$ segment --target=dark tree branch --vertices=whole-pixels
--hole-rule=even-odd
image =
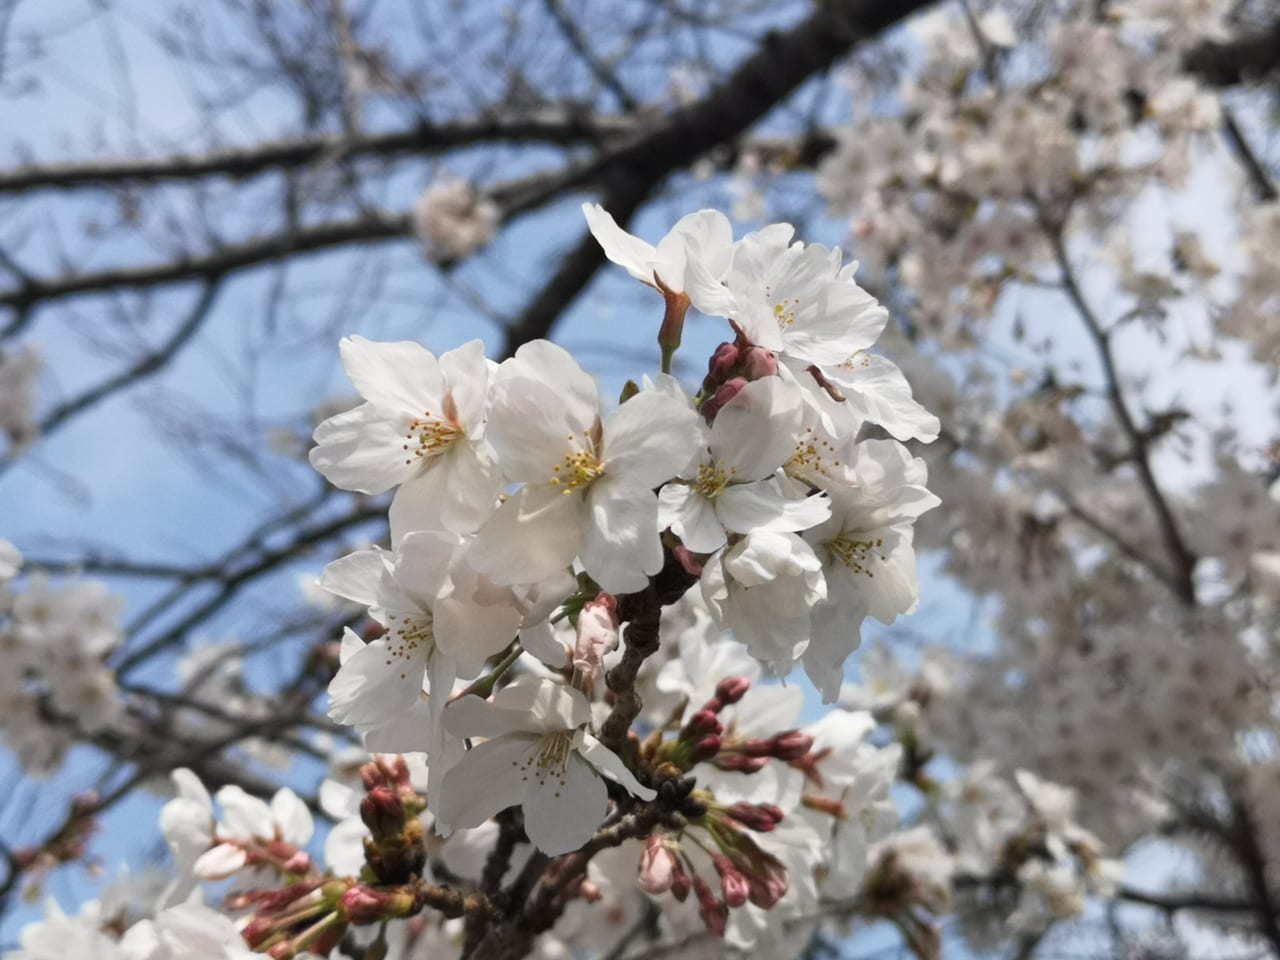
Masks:
[[[597,116],[573,107],[530,113],[493,113],[476,119],[435,124],[423,122],[405,130],[352,137],[341,133],[293,137],[242,147],[210,150],[202,153],[183,153],[154,157],[29,165],[0,174],[0,193],[22,193],[44,189],[104,189],[126,184],[192,180],[217,176],[239,181],[267,172],[369,157],[385,159],[420,157],[452,149],[488,143],[544,143],[568,146],[585,143],[601,143],[633,126],[626,118]]]

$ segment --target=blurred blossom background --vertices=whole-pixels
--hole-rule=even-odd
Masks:
[[[495,360],[540,336],[564,345],[615,399],[626,381],[658,372],[662,299],[608,263],[582,220],[582,202],[602,203],[629,231],[654,243],[685,213],[724,210],[740,234],[785,220],[802,240],[841,247],[891,317],[877,349],[900,365],[918,401],[942,421],[937,441],[909,441],[942,504],[916,525],[920,604],[890,625],[868,620],[843,680],[841,707],[873,712],[876,743],[904,749],[894,797],[906,829],[926,828],[942,890],[928,912],[940,956],[1280,958],[1280,660],[1280,199],[1280,10],[1266,0],[911,0],[205,0],[0,0],[0,539],[0,645],[10,656],[0,688],[0,949],[12,949],[52,897],[69,915],[127,875],[132,897],[164,888],[169,853],[155,824],[176,767],[265,796],[286,785],[314,805],[322,778],[360,754],[358,737],[325,717],[341,631],[361,614],[315,586],[324,565],[358,546],[387,542],[387,499],[337,491],[306,461],[315,425],[359,401],[339,366],[340,337],[419,341],[437,355],[479,337]],[[991,869],[1013,857],[999,826],[1017,791],[1045,804],[1041,781],[1075,791],[1048,804],[1113,864],[1106,884]],[[813,930],[806,956],[886,957],[912,945],[899,924],[854,914]],[[693,391],[726,327],[691,312],[672,372]],[[828,711],[800,674],[806,724]]]

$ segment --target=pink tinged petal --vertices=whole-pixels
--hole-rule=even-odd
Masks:
[[[326,591],[364,606],[372,607],[380,605],[379,593],[380,583],[387,570],[387,556],[382,550],[375,548],[356,551],[328,564],[319,579],[319,585]]]
[[[659,536],[657,498],[647,487],[624,484],[607,476],[591,485],[587,498],[590,516],[578,551],[584,569],[605,591],[612,593],[626,593],[645,589],[649,576],[660,571],[663,564],[663,553]]]
[[[683,484],[669,483],[659,491],[659,529],[670,528],[681,540],[687,548],[696,553],[711,553],[723,546],[728,539],[712,501],[694,491],[692,487]]]
[[[423,462],[405,450],[409,419],[405,416],[389,416],[368,402],[349,411],[333,416],[319,424],[314,433],[315,446],[309,451],[309,459],[313,467],[336,487],[372,495],[381,493],[407,480],[418,472]]]
[[[804,412],[803,392],[797,387],[777,377],[767,377],[749,383],[721,408],[712,424],[710,444],[716,458],[728,466],[737,468],[737,479],[742,481],[757,480],[770,476],[793,455],[801,428]]]
[[[437,817],[452,829],[476,827],[500,811],[523,802],[534,786],[528,770],[528,761],[542,738],[531,734],[511,734],[486,741],[468,751],[447,773],[439,790]]]
[[[614,411],[603,424],[603,460],[607,474],[626,478],[627,483],[653,489],[674,476],[689,464],[702,445],[702,437],[697,427],[697,415],[691,407],[658,390],[648,390],[636,395]]]
[[[406,664],[403,658],[391,654],[385,641],[380,639],[371,642],[345,662],[329,685],[329,717],[339,724],[354,725],[376,723],[392,719],[410,709],[421,696],[424,664]]]
[[[429,411],[433,414],[441,413],[445,385],[435,356],[420,344],[412,341],[376,342],[357,336],[343,338],[340,344],[342,362],[349,378],[361,395],[382,411],[395,416],[406,414],[418,416]]]
[[[576,492],[566,494],[559,487],[543,484],[522,486],[482,527],[466,553],[467,563],[499,584],[536,583],[555,575],[572,564],[588,524],[588,514],[583,494]]]
[[[523,803],[525,830],[531,842],[544,853],[554,856],[579,849],[590,839],[607,814],[607,791],[603,782],[590,765],[572,750],[561,776],[557,770],[550,770],[545,777],[537,779],[530,773],[533,789]]]
[[[230,844],[219,844],[201,855],[194,864],[193,871],[198,877],[208,880],[221,880],[233,875],[245,866],[247,859],[245,850]]]
[[[603,207],[597,204],[583,203],[582,209],[590,230],[609,260],[625,269],[634,278],[653,286],[653,269],[650,263],[657,252],[653,246],[623,230]]]
[[[715,501],[715,512],[726,529],[740,533],[766,531],[782,533],[809,529],[828,519],[831,514],[831,502],[826,496],[820,495],[794,499],[785,497],[771,481],[730,486]]]
[[[582,742],[578,749],[581,755],[603,776],[621,786],[634,796],[646,801],[653,800],[656,796],[656,792],[640,783],[617,755],[592,736],[584,733],[582,737]]]
[[[439,359],[439,368],[452,401],[455,419],[469,434],[478,431],[482,423],[493,371],[497,367],[485,357],[483,342],[477,339],[441,355]]]

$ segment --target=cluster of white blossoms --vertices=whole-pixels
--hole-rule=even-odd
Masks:
[[[74,743],[79,730],[94,734],[115,722],[124,710],[114,673],[104,659],[124,638],[118,622],[124,602],[96,580],[75,580],[55,585],[43,571],[23,572],[23,557],[12,544],[0,540],[0,644],[9,666],[0,680],[0,699],[5,705],[0,725],[4,740],[27,772],[42,776],[57,768],[66,749]]]

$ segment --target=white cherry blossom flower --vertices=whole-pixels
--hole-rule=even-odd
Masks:
[[[663,487],[660,494],[659,525],[670,528],[691,551],[710,554],[727,543],[727,531],[741,533],[764,530],[782,532],[802,530],[822,522],[830,513],[824,497],[786,497],[771,478],[792,453],[804,408],[800,390],[775,376],[750,382],[719,410],[709,430],[708,448],[684,475],[687,482],[672,482]]]
[[[577,555],[587,573],[608,593],[639,591],[664,563],[657,518],[658,502],[653,490],[689,464],[699,444],[695,412],[664,389],[643,390],[603,419],[598,387],[565,350],[547,341],[534,341],[521,347],[496,375],[488,436],[509,479],[525,483],[483,526],[469,552],[470,563],[500,584],[540,582],[568,568]]]
[[[597,204],[583,204],[582,208],[592,234],[600,244],[607,258],[627,270],[629,274],[647,285],[685,295],[694,306],[704,313],[715,316],[731,316],[735,309],[731,295],[721,282],[730,265],[733,254],[732,226],[723,214],[715,210],[705,209],[686,216],[676,223],[656,247],[623,230],[603,207]]]
[[[584,729],[592,717],[590,704],[580,692],[549,680],[525,677],[498,692],[491,701],[466,696],[449,705],[445,712],[444,723],[457,737],[489,737],[467,752],[445,776],[436,815],[440,832],[477,826],[507,807],[521,805],[526,831],[532,843],[550,856],[570,852],[586,843],[607,814],[607,792],[601,777],[608,777],[642,800],[653,800],[656,792],[640,784],[617,756]]]
[[[479,339],[437,357],[420,345],[409,341],[378,343],[357,336],[342,339],[340,347],[347,375],[366,402],[349,411],[329,418],[317,427],[310,463],[337,487],[374,495],[398,486],[392,509],[393,527],[401,531],[439,526],[461,534],[475,530],[492,511],[500,491],[500,479],[483,442],[485,403],[494,364],[485,358]]]

